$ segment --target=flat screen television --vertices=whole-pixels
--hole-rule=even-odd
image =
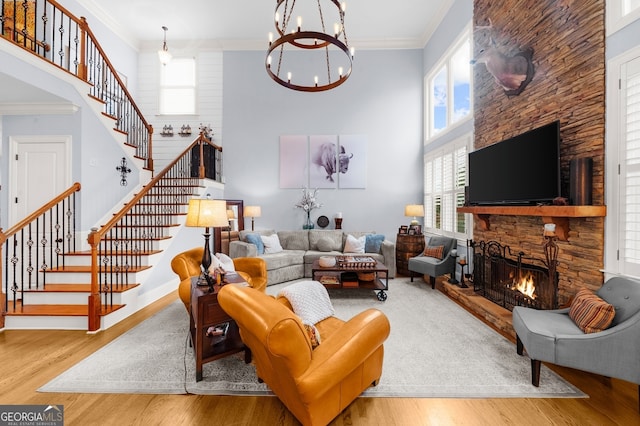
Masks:
[[[549,202],[560,195],[560,131],[559,120],[475,151],[469,154],[469,172],[468,205],[501,205],[505,204],[528,205]]]

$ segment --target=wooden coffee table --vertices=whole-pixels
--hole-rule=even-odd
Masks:
[[[384,301],[388,298],[386,292],[389,288],[388,268],[380,262],[374,260],[375,264],[367,262],[367,265],[361,266],[345,266],[338,263],[331,267],[323,267],[319,265],[319,260],[315,260],[312,265],[312,279],[320,282],[327,288],[345,288],[378,290],[377,295],[378,300]],[[350,284],[343,283],[343,273],[352,272],[357,274],[366,275],[368,274],[372,276],[373,280],[362,280],[358,279]]]

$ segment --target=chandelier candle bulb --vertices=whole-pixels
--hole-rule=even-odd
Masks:
[[[338,37],[340,30],[340,28],[338,24],[336,23],[334,23],[334,34],[336,38]]]
[[[270,54],[267,58],[267,64],[270,68],[271,64],[271,58]]]
[[[317,87],[318,84],[318,76],[314,76],[314,82]]]
[[[341,67],[340,66],[338,70],[339,74],[339,77],[342,78],[343,72],[343,68]]]
[[[299,15],[297,18],[297,27],[298,31],[301,31],[302,19],[301,15],[300,17]]]
[[[346,11],[346,2],[342,2],[341,5],[341,9],[343,13]]]
[[[269,45],[271,45],[273,41],[273,34],[274,33],[270,32],[268,34],[269,41]]]
[[[288,82],[290,83],[291,81],[292,73],[290,72],[287,73]]]

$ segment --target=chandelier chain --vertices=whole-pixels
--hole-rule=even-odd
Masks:
[[[317,1],[318,6],[321,23],[322,30],[325,34],[326,32],[324,20],[323,14],[321,6],[320,0]]]
[[[348,49],[349,45],[344,22],[344,13],[341,9],[340,13],[341,27],[342,32],[344,36],[345,44],[347,47]]]

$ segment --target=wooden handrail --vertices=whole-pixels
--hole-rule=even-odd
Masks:
[[[117,130],[128,135],[127,144],[136,147],[136,156],[145,160],[145,167],[153,172],[153,142],[152,138],[153,128],[147,121],[86,21],[84,17],[78,18],[55,0],[46,0],[41,3],[34,1],[33,17],[29,16],[30,22],[25,22],[23,28],[16,28],[0,20],[0,34],[13,43],[77,77],[91,85],[91,91],[100,93],[96,98],[104,103],[106,108],[110,96],[116,95],[122,100],[126,99],[126,103],[122,102],[123,108],[119,111],[120,115],[115,117]],[[13,4],[14,11],[5,14],[9,16],[18,14],[23,5],[16,2],[4,2]],[[29,42],[21,43],[13,37],[15,33]],[[75,59],[68,55],[75,51],[77,55]],[[33,34],[27,34],[26,28],[33,29]],[[110,91],[103,90],[107,83]],[[70,50],[65,55],[64,48]],[[55,46],[58,41],[62,46]],[[144,127],[144,133],[139,132]]]
[[[130,208],[140,201],[148,192],[151,188],[157,184],[172,167],[196,145],[199,144],[206,143],[212,146],[217,150],[222,151],[222,148],[212,143],[201,134],[191,144],[168,165],[167,165],[163,171],[158,174],[137,194],[118,212],[102,227],[91,234],[95,234],[94,238],[102,239],[111,228],[116,224],[129,212]],[[202,156],[201,158],[201,168],[202,166]]]
[[[100,325],[100,316],[102,308],[100,280],[101,268],[105,268],[99,258],[99,252],[101,244],[105,238],[113,238],[113,230],[117,227],[127,223],[126,218],[128,214],[134,212],[139,204],[145,196],[150,195],[151,191],[171,172],[178,166],[179,162],[190,156],[190,152],[194,147],[199,145],[201,147],[206,144],[221,152],[222,148],[214,144],[205,137],[201,131],[199,136],[178,156],[158,174],[137,194],[119,211],[103,226],[99,228],[93,228],[88,237],[88,242],[91,248],[91,293],[88,300],[89,310],[89,316],[88,325],[89,331],[95,331],[99,329]],[[126,237],[119,236],[118,238],[121,242],[118,247],[127,247]],[[134,259],[124,261],[128,264],[133,263]],[[200,167],[202,167],[202,154],[201,161]],[[169,175],[169,179],[173,178]]]
[[[5,241],[53,207],[73,193],[81,190],[81,183],[76,182],[69,188],[44,205],[39,208],[28,216],[7,230],[5,234],[0,227],[0,254],[1,252],[1,246]]]
[[[81,18],[82,23],[81,27],[85,30],[90,39],[92,40],[96,47],[96,48],[103,58],[105,62],[111,71],[120,88],[127,98],[136,112],[145,127],[149,133],[149,158],[152,163],[151,136],[153,132],[153,128],[147,121],[139,108],[135,102],[131,94],[122,80],[100,44],[98,43],[97,39],[90,28],[85,17]],[[153,171],[153,166],[149,168]]]
[[[19,233],[26,233],[29,240],[33,239],[38,240],[35,248],[31,246],[27,249],[30,257],[32,250],[37,250],[37,245],[40,241],[38,235],[38,224],[41,218],[45,218],[49,212],[49,223],[53,220],[51,217],[51,211],[55,208],[60,205],[64,206],[65,200],[81,189],[81,184],[76,182],[69,188],[13,226],[9,230],[5,232],[0,227],[0,287],[5,289],[5,291],[0,291],[0,328],[4,327],[5,314],[7,307],[9,288],[9,283],[13,282],[11,289],[15,294],[22,290],[16,284],[16,274],[25,275],[30,277],[35,276],[39,276],[38,270],[43,264],[38,264],[34,267],[29,258],[29,266],[25,267],[25,259],[20,255],[13,254],[13,259],[9,262],[9,257],[5,258],[3,254],[3,249],[6,243],[10,248],[11,242],[7,243],[10,238],[14,237],[15,242],[19,241],[15,236]],[[7,264],[7,276],[3,268],[3,259],[12,264],[13,273]],[[72,246],[75,247],[73,231],[69,229],[66,239],[73,240]],[[56,240],[54,244],[62,243],[62,248],[66,247],[64,244],[65,236],[60,240]],[[65,253],[58,253],[56,250],[56,254],[51,253],[52,257],[47,259],[53,261],[53,256],[57,256]],[[32,225],[34,223],[36,238],[33,238],[32,231]],[[28,288],[31,288],[31,280],[29,277],[28,282]],[[38,286],[38,277],[35,281],[36,288]],[[70,210],[71,216],[73,216],[73,210]],[[25,268],[21,270],[20,265]],[[54,241],[50,239],[50,244]],[[49,267],[53,266],[49,263]],[[24,298],[22,302],[24,306]],[[9,279],[10,276],[14,278]]]

